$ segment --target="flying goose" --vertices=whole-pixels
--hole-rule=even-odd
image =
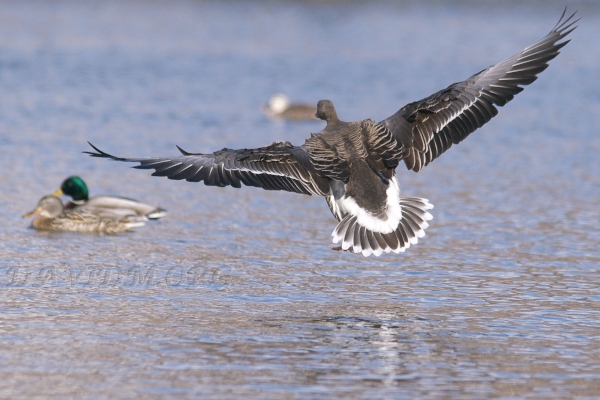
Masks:
[[[138,163],[134,168],[155,170],[152,176],[165,176],[170,179],[204,183],[209,186],[230,186],[238,188],[244,185],[325,197],[332,213],[339,222],[332,234],[334,243],[341,242],[341,246],[333,249],[378,256],[385,252],[402,252],[421,238],[432,216],[428,211],[434,207],[427,199],[401,196],[395,169],[402,160],[408,169],[418,172],[444,152],[492,119],[498,113],[496,106],[503,106],[547,68],[548,64],[568,42],[565,37],[576,28],[573,14],[565,19],[566,8],[558,23],[544,38],[507,59],[419,101],[408,104],[391,116],[378,123],[370,119],[354,122],[340,121],[331,100],[318,101],[316,116],[328,123],[323,130],[307,139],[303,145],[295,146],[288,142],[276,142],[262,148],[233,150],[225,148],[212,154],[190,153],[177,146],[182,155],[173,157],[123,158],[105,153],[90,143],[95,152],[85,152],[91,156]]]
[[[279,93],[272,95],[266,107],[262,106],[260,110],[267,116],[272,119],[286,119],[295,121],[310,120],[317,120],[315,115],[316,109],[313,105],[298,103],[291,103],[289,98],[286,95]]]
[[[98,195],[90,197],[88,188],[83,179],[78,176],[70,176],[63,181],[60,188],[52,194],[57,197],[65,195],[69,196],[73,199],[64,206],[66,210],[87,211],[97,214],[103,210],[107,210],[111,214],[120,214],[124,216],[133,215],[142,216],[148,219],[159,219],[166,215],[166,210],[161,208],[124,197],[103,195]]]

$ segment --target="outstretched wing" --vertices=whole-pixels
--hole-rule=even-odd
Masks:
[[[316,173],[309,160],[308,155],[304,149],[292,145],[288,142],[277,142],[265,147],[253,149],[232,150],[226,148],[211,154],[189,153],[178,147],[183,156],[169,157],[137,158],[123,158],[114,156],[104,152],[88,142],[96,152],[83,152],[94,157],[107,158],[118,161],[140,163],[133,168],[144,169],[155,169],[153,176],[164,176],[174,180],[186,180],[190,182],[198,182],[203,181],[205,185],[222,187],[229,186],[238,188],[242,185],[258,187],[268,190],[283,190],[302,194],[324,196],[328,194],[329,188],[326,179]]]
[[[527,85],[535,81],[538,75],[548,67],[548,62],[558,55],[561,48],[570,41],[561,41],[576,28],[575,23],[579,20],[571,21],[576,13],[565,19],[566,7],[557,25],[541,40],[509,58],[474,75],[465,81],[452,84],[447,88],[424,99],[407,105],[381,123],[389,129],[406,150],[404,158],[407,168],[417,172],[452,146],[459,143],[470,134],[492,119],[498,112],[495,106],[503,106],[508,102]]]

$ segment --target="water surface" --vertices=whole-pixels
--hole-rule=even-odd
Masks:
[[[335,222],[323,199],[256,189],[221,189],[151,177],[148,172],[82,155],[88,140],[103,149],[124,156],[176,155],[175,143],[190,151],[262,146],[278,139],[297,143],[324,126],[321,122],[294,123],[269,121],[257,110],[273,93],[282,92],[299,101],[333,100],[342,120],[384,119],[402,106],[467,77],[540,39],[557,22],[564,4],[551,2],[458,3],[426,2],[134,2],[1,2],[0,8],[0,154],[4,167],[0,175],[0,398],[258,397],[263,398],[594,398],[600,391],[600,210],[600,135],[600,48],[597,43],[600,7],[594,2],[569,3],[583,18],[569,45],[536,82],[505,107],[494,120],[419,173],[397,169],[404,195],[427,197],[437,207],[426,237],[404,254],[369,258],[328,250]],[[83,176],[93,194],[122,194],[166,207],[170,215],[131,234],[105,236],[41,233],[31,230],[20,216],[71,173]]]

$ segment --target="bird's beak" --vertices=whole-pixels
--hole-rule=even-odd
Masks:
[[[41,210],[37,207],[34,210],[27,213],[23,215],[22,214],[22,218],[26,218],[31,217],[40,213]]]
[[[63,195],[64,194],[62,190],[62,189],[58,188],[60,189],[58,189],[54,192],[51,194],[54,196],[59,197]]]

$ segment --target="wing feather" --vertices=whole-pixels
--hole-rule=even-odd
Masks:
[[[575,29],[577,20],[573,20],[575,13],[565,18],[566,8],[557,24],[544,38],[509,58],[474,75],[462,82],[458,82],[422,100],[408,104],[396,113],[380,123],[388,129],[398,141],[399,145],[405,149],[402,155],[408,169],[418,171],[446,151],[454,144],[458,144],[470,134],[491,120],[498,112],[496,107],[503,106],[523,90],[523,86],[530,84],[537,79],[537,75],[548,67],[548,62],[559,54],[559,50],[570,41],[564,38]]]
[[[203,181],[206,185],[223,187],[230,186],[238,188],[242,185],[258,187],[268,190],[283,190],[302,194],[326,196],[330,190],[325,178],[319,175],[310,163],[305,150],[300,147],[293,146],[288,142],[276,142],[263,148],[238,150],[224,149],[211,154],[191,153],[187,152],[178,147],[182,155],[174,157],[130,158],[123,158],[114,156],[100,150],[90,143],[95,152],[84,152],[94,157],[107,158],[118,161],[140,163],[133,168],[142,169],[155,169],[151,176],[164,176],[174,180],[185,180],[191,182],[199,182]]]

